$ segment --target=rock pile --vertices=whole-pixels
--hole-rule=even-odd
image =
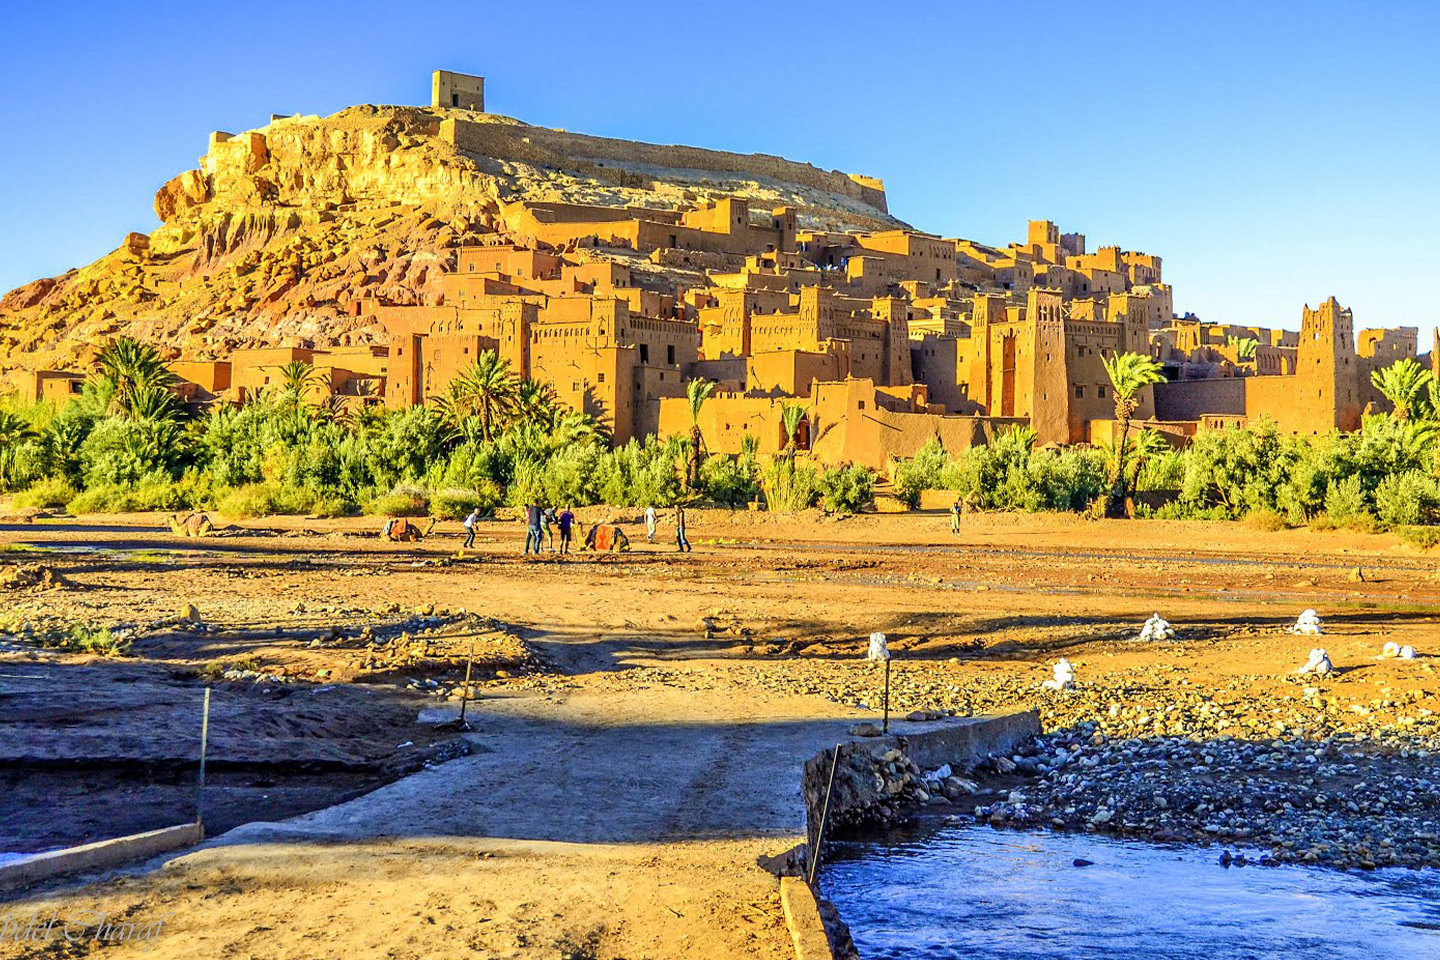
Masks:
[[[1020,773],[1034,778],[999,801],[976,809],[977,818],[992,824],[1089,830],[1203,844],[1220,843],[1259,850],[1272,862],[1308,862],[1341,867],[1440,866],[1440,782],[1430,750],[1376,746],[1355,738],[1196,741],[1188,738],[1111,739],[1094,723],[1083,723],[1070,730],[1045,736],[1011,759]]]
[[[1322,648],[1314,648],[1309,652],[1309,656],[1305,664],[1300,667],[1296,672],[1303,675],[1310,674],[1318,676],[1327,676],[1333,673],[1333,665],[1327,651]]]
[[[1137,639],[1141,641],[1167,641],[1176,639],[1176,634],[1170,623],[1161,617],[1158,613],[1154,613],[1145,623]]]

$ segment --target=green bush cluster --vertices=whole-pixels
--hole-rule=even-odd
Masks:
[[[16,492],[17,504],[82,513],[204,509],[245,517],[285,514],[343,515],[356,513],[453,518],[505,504],[668,506],[693,496],[737,507],[760,497],[763,475],[751,442],[740,456],[703,456],[696,490],[687,489],[683,479],[693,451],[688,437],[634,439],[613,449],[592,418],[563,411],[541,385],[512,378],[503,362],[488,355],[437,404],[394,411],[371,407],[348,413],[304,403],[305,365],[285,374],[294,383],[240,407],[218,406],[194,415],[183,410],[167,387],[169,375],[153,352],[131,341],[117,341],[80,397],[61,409],[0,398],[0,492]],[[853,510],[870,497],[870,472],[853,468],[825,476],[824,498],[833,510]],[[821,496],[820,472],[805,464],[799,498],[809,507]]]
[[[1440,521],[1440,481],[1436,421],[1371,415],[1357,432],[1311,437],[1282,435],[1273,423],[1202,432],[1183,450],[1171,449],[1142,434],[1131,446],[1140,462],[1126,461],[1141,491],[1171,491],[1175,497],[1159,508],[1138,507],[1139,514],[1162,519],[1232,520],[1250,517],[1256,529],[1278,529],[1283,526],[1351,527],[1356,529],[1413,528]],[[1027,428],[1011,428],[985,447],[971,448],[952,458],[934,440],[912,458],[896,464],[892,472],[897,494],[914,505],[924,489],[954,489],[982,508],[1016,510],[1083,510],[1103,494],[1113,470],[1113,452],[1097,448],[1035,449],[1034,436]]]
[[[928,489],[952,490],[978,508],[1005,510],[1081,510],[1088,507],[1107,490],[1107,455],[1102,451],[1082,448],[1036,449],[1036,433],[1028,427],[1012,427],[999,434],[990,445],[972,447],[953,457],[947,455],[937,440],[932,440],[913,458],[896,464],[892,474],[897,496],[913,507],[918,504],[921,491]]]

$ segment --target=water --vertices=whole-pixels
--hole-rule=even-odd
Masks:
[[[1173,849],[1085,835],[1003,832],[984,827],[946,827],[923,838],[895,843],[841,845],[824,871],[824,890],[848,923],[863,960],[1082,958],[1151,958],[1210,960],[1323,958],[1327,960],[1432,960],[1440,956],[1440,874],[1433,870],[1345,872],[1299,867],[1220,867],[1218,849]],[[1092,867],[1074,867],[1077,857],[1096,862]]]

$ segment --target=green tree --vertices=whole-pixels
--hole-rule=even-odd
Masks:
[[[688,466],[686,476],[686,486],[691,491],[698,491],[700,484],[700,474],[703,457],[704,438],[699,423],[699,416],[704,404],[716,387],[715,382],[696,378],[689,381],[686,387],[686,393],[692,420]]]
[[[1115,459],[1111,501],[1112,511],[1121,507],[1127,495],[1126,460],[1131,421],[1139,403],[1139,393],[1145,386],[1163,381],[1160,364],[1148,356],[1135,353],[1125,353],[1102,359],[1104,368],[1111,383],[1114,400],[1115,415],[1120,435]]]
[[[808,407],[802,404],[783,404],[781,411],[781,420],[786,439],[784,450],[786,454],[793,455],[796,449],[796,437],[801,425],[804,421],[808,412]]]
[[[158,391],[167,391],[176,379],[165,366],[156,348],[129,337],[121,337],[109,342],[95,358],[96,371],[91,380],[108,397],[107,412],[113,415],[136,416],[136,407],[142,404],[153,410],[158,404],[156,397]]]
[[[485,442],[494,440],[503,430],[507,422],[516,414],[520,400],[520,382],[511,369],[508,361],[500,357],[496,351],[488,350],[480,353],[475,362],[455,377],[436,403],[442,418],[453,431],[466,433],[465,422],[474,418],[476,439]]]
[[[1405,421],[1421,418],[1432,412],[1426,408],[1431,386],[1435,381],[1434,375],[1413,359],[1405,358],[1384,369],[1373,371],[1371,375],[1372,384],[1391,403],[1395,419]]]
[[[558,397],[554,389],[550,384],[530,378],[525,378],[518,381],[515,391],[514,409],[512,413],[516,418],[541,422],[552,422],[560,411]]]
[[[320,386],[323,376],[311,363],[301,360],[293,360],[278,367],[279,385],[283,402],[299,405],[305,402],[307,394]]]
[[[28,421],[9,411],[0,410],[0,490],[8,490],[15,479],[17,462],[22,442],[36,438]]]

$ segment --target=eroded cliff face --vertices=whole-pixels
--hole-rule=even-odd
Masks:
[[[235,136],[214,135],[199,167],[172,178],[155,194],[155,212],[163,224],[149,235],[130,233],[113,253],[62,276],[37,280],[0,297],[0,369],[75,368],[109,337],[126,334],[158,344],[172,357],[219,358],[240,347],[266,345],[341,345],[383,342],[384,334],[357,300],[406,304],[435,302],[454,247],[502,230],[497,201],[523,198],[671,208],[728,194],[746,195],[761,203],[797,205],[808,222],[829,228],[890,226],[896,222],[885,213],[801,185],[688,170],[647,169],[606,183],[584,172],[526,158],[465,152],[439,135],[449,110],[361,106],[327,117],[290,117]],[[532,129],[504,117],[486,116],[483,122]]]

